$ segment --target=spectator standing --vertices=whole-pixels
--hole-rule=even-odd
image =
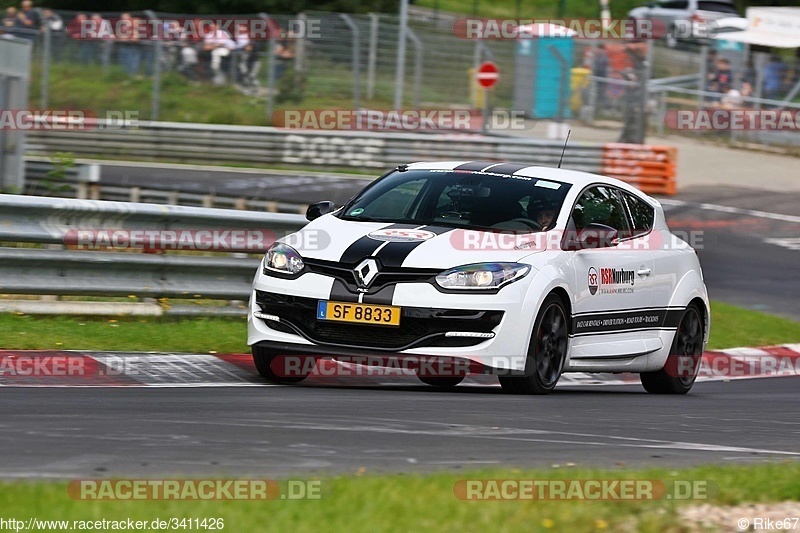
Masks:
[[[17,10],[14,6],[6,8],[6,9],[4,18],[0,21],[0,25],[5,33],[13,33],[14,28],[15,30],[19,25],[19,21],[17,17]]]
[[[84,25],[88,19],[88,16],[84,13],[79,13],[72,19],[68,23],[66,27],[66,33],[69,38],[78,42],[78,62],[84,64],[92,62],[93,46],[84,38],[83,31]]]
[[[730,66],[730,61],[726,58],[720,58],[716,60],[716,66],[715,71],[711,77],[708,90],[711,92],[726,94],[731,90],[733,81],[733,75]]]
[[[778,97],[782,87],[783,81],[788,69],[787,65],[782,60],[779,55],[773,54],[765,67],[763,83],[764,96],[769,99],[774,99]]]
[[[41,10],[41,26],[42,30],[49,30],[51,35],[51,47],[50,51],[51,55],[56,62],[61,59],[65,45],[66,38],[65,31],[65,26],[61,17],[50,9],[45,8]]]
[[[275,79],[276,81],[280,80],[295,57],[295,49],[294,36],[290,34],[288,38],[284,38],[278,41],[275,51],[275,54],[277,61],[275,72]]]
[[[114,33],[113,28],[108,20],[104,19],[99,13],[93,13],[90,18],[92,22],[92,27],[96,32],[97,38],[95,48],[95,55],[101,64],[105,66],[109,64],[111,55],[114,37]]]
[[[599,78],[608,78],[609,59],[605,49],[605,45],[601,43],[594,50],[592,61],[592,76]],[[606,104],[606,97],[607,85],[605,81],[595,81],[595,106],[598,110],[604,108]]]
[[[34,29],[40,29],[42,25],[41,17],[38,9],[33,7],[33,3],[32,0],[23,0],[21,4],[21,8],[20,12],[24,15],[27,20],[29,20]]]
[[[218,28],[212,24],[209,31],[205,36],[203,42],[203,50],[210,54],[210,66],[214,83],[218,85],[224,84],[226,78],[222,70],[222,60],[230,55],[231,51],[236,48],[236,43],[225,30]]]
[[[137,43],[138,39],[134,25],[134,21],[129,13],[123,13],[120,18],[116,26],[117,54],[117,59],[127,73],[131,76],[135,76],[138,71],[141,58],[141,51]]]

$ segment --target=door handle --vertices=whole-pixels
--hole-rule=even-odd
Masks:
[[[648,276],[652,274],[652,270],[649,268],[645,268],[638,270],[637,273],[640,276]]]

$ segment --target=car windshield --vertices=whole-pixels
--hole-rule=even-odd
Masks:
[[[552,229],[570,185],[557,181],[476,171],[430,170],[394,171],[372,184],[345,206],[338,216],[346,220],[438,225],[442,226],[487,230],[542,231]]]

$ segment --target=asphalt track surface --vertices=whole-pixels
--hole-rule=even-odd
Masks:
[[[562,387],[545,397],[507,395],[497,387],[462,387],[446,392],[421,385],[369,387],[365,388],[293,386],[219,388],[7,388],[1,390],[0,445],[6,452],[0,465],[0,478],[59,478],[123,476],[206,475],[276,476],[373,471],[427,471],[441,469],[475,469],[496,466],[543,467],[573,463],[579,466],[630,467],[650,465],[680,466],[711,462],[748,464],[772,460],[800,460],[796,377],[698,383],[689,395],[676,397],[649,395],[638,386]]]
[[[690,236],[697,235],[699,241],[693,243],[698,252],[710,298],[761,311],[784,315],[800,321],[800,215],[800,194],[769,192],[742,188],[696,187],[690,188],[671,199],[662,199],[670,229]]]

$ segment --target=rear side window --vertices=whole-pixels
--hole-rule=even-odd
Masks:
[[[627,193],[621,192],[629,211],[633,226],[633,235],[636,236],[646,233],[652,230],[654,222],[654,208],[634,196]]]
[[[699,1],[698,4],[698,9],[701,10],[730,14],[739,16],[738,13],[733,5],[726,3],[722,2],[706,1]]]

